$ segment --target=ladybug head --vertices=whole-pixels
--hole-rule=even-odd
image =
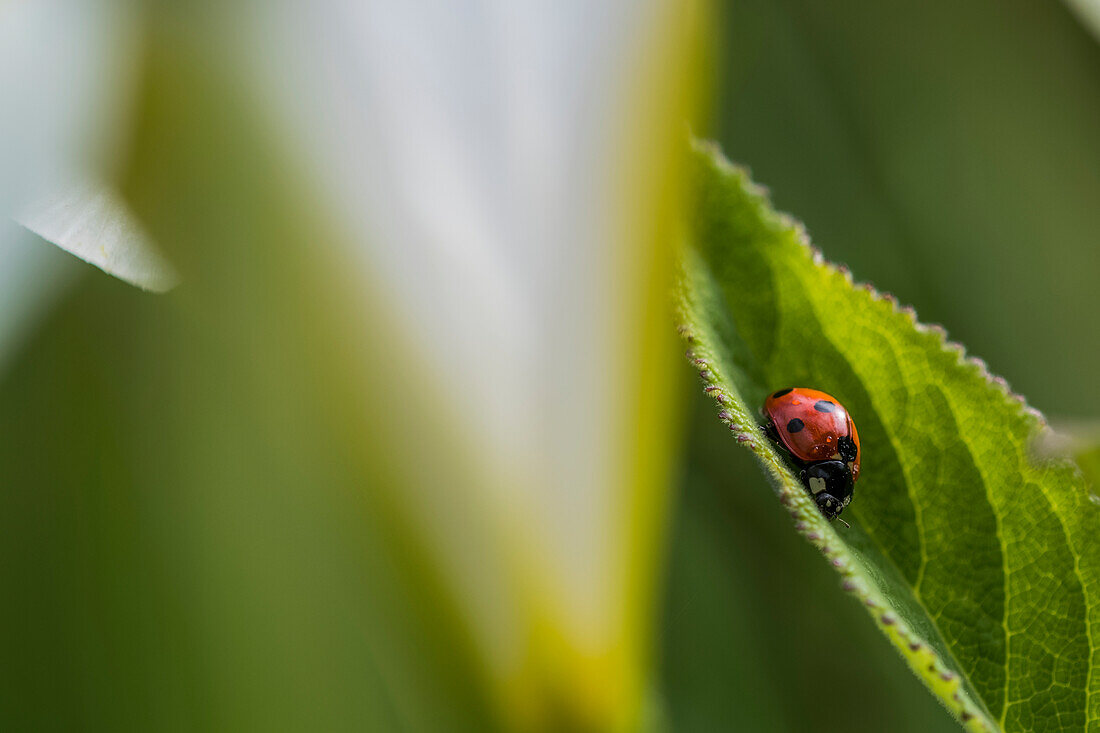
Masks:
[[[846,463],[837,460],[815,462],[809,465],[801,472],[801,479],[814,498],[817,505],[825,517],[830,520],[836,519],[850,501],[853,491],[853,480],[851,472]]]
[[[837,519],[843,510],[845,505],[840,500],[823,491],[814,498],[820,510],[825,517],[831,521]]]

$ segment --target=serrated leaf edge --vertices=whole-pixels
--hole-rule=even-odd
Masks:
[[[821,552],[842,578],[841,587],[860,601],[881,631],[892,641],[912,670],[969,731],[991,732],[1002,730],[963,687],[960,673],[950,668],[926,641],[911,629],[894,613],[882,595],[865,579],[871,576],[865,566],[846,549],[830,523],[824,518],[761,431],[754,417],[737,408],[737,400],[725,390],[716,355],[698,339],[683,304],[678,302],[675,309],[679,322],[677,330],[688,346],[685,356],[699,374],[704,390],[719,405],[718,417],[734,434],[736,440],[757,455],[765,464],[776,481],[776,491],[780,502],[789,512],[796,530]],[[814,266],[834,277],[842,277],[855,293],[864,293],[871,303],[887,304],[894,313],[906,317],[917,331],[935,336],[942,351],[955,355],[959,366],[973,371],[993,390],[1002,395],[1007,406],[1030,423],[1037,432],[1048,429],[1046,420],[1041,412],[1028,404],[1025,397],[1012,391],[1006,379],[991,372],[983,359],[968,355],[963,344],[949,340],[946,329],[942,325],[921,323],[913,306],[900,305],[896,297],[865,282],[856,282],[847,266],[827,261],[820,249],[814,246],[801,222],[784,213],[774,211],[766,188],[754,182],[746,169],[731,163],[715,143],[697,142],[695,148],[711,156],[727,175],[736,176],[746,191],[759,200],[774,215],[781,226],[796,237]]]

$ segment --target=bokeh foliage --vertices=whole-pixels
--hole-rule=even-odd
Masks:
[[[1100,267],[1100,209],[1095,204],[1100,172],[1100,45],[1061,2],[1034,0],[929,1],[918,6],[895,0],[822,4],[807,0],[730,0],[724,4],[718,105],[711,132],[731,159],[749,167],[772,191],[777,209],[795,213],[832,260],[848,264],[857,276],[915,306],[923,321],[946,324],[953,337],[987,361],[1045,414],[1093,417],[1100,413],[1100,391],[1093,387],[1095,363],[1100,360],[1100,294],[1094,286]]]

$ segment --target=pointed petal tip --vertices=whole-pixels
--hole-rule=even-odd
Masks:
[[[120,195],[109,186],[80,177],[74,177],[53,188],[18,211],[15,221],[44,239],[111,275],[148,292],[164,293],[173,289],[180,281],[177,271],[151,241]]]

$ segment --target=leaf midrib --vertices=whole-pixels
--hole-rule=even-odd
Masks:
[[[974,456],[974,446],[965,431],[960,431],[960,441],[966,449],[969,461],[981,478],[989,509],[994,519],[1001,563],[1004,594],[1001,626],[1004,636],[1004,689],[1000,715],[995,718],[1003,731],[1010,703],[1009,689],[1012,680],[1008,663],[1010,637],[1014,635],[1008,625],[1010,604],[1008,559],[1005,552],[1006,544],[1002,529],[1003,518],[991,494],[989,477]],[[1086,678],[1084,714],[1087,725],[1097,719],[1089,717],[1090,703],[1095,694],[1091,684],[1097,671],[1092,659],[1095,649],[1089,618],[1091,608],[1085,582],[1080,570],[1080,554],[1074,550],[1074,544],[1064,519],[1042,481],[1035,481],[1050,512],[1057,520],[1065,546],[1073,560],[1074,577],[1085,601],[1085,615],[1082,621],[1089,649],[1089,670]],[[985,697],[981,695],[947,643],[939,623],[939,617],[930,611],[921,592],[918,584],[909,586],[909,590],[942,641],[942,650],[975,695],[978,702],[991,718]],[[916,518],[921,560],[918,576],[919,580],[927,561],[925,530],[920,520],[920,506],[913,496],[908,467],[904,461],[899,461],[905,474],[907,494]],[[867,381],[824,328],[818,305],[813,298],[806,298],[806,305],[813,315],[819,331],[866,388]],[[868,527],[864,527],[867,535],[901,579],[905,579],[905,575],[876,535]],[[882,428],[897,456],[902,455],[897,437],[887,422],[882,422]],[[1016,463],[1022,478],[1027,470],[1026,457],[1016,448]],[[960,423],[960,416],[950,400],[944,400],[956,425]],[[997,392],[1013,408],[1010,398],[991,384],[983,383],[979,387]],[[794,272],[806,292],[810,292],[802,272]],[[874,407],[878,398],[872,390],[867,390],[868,398]],[[808,251],[802,256],[809,259],[810,267],[817,267]],[[890,333],[882,332],[882,336],[893,344],[895,340]],[[941,346],[941,353],[952,354],[952,350]],[[958,366],[966,368],[960,353]],[[877,305],[876,300],[867,294],[873,305]]]
[[[940,640],[936,652],[945,655],[944,663],[949,663],[962,677],[968,689],[972,691],[978,703],[989,718],[994,717],[988,708],[987,702],[973,683],[966,669],[954,654],[939,624],[939,616],[931,612],[917,585],[906,584],[921,611],[925,614]],[[873,408],[877,398],[874,391],[866,389],[867,382],[864,375],[855,367],[824,328],[822,318],[814,299],[806,298],[807,306],[812,313],[817,325],[817,331],[834,349],[864,386]],[[920,511],[919,504],[913,496],[908,467],[904,461],[898,460],[905,474],[906,491],[918,522],[917,530],[922,561],[918,574],[918,579],[922,575],[927,559],[926,543],[924,529],[919,521]],[[902,580],[906,580],[906,576],[891,554],[887,551],[875,533],[868,526],[864,526],[864,531],[878,549],[880,554],[890,565]],[[900,446],[892,430],[885,421],[880,421],[893,449],[898,456],[902,455]],[[1005,653],[1007,661],[1008,642],[1007,637],[1007,590],[1003,613],[1005,638]],[[970,460],[976,465],[970,445],[964,440]],[[998,533],[1000,529],[1000,518],[992,504],[990,510],[997,519]],[[808,250],[803,256],[808,258],[811,267],[819,267],[812,261],[812,257]],[[806,286],[802,273],[794,272],[794,276],[802,280],[801,285]],[[890,342],[893,349],[893,340],[890,334],[881,334]],[[870,294],[866,293],[873,306],[877,304]],[[1005,674],[1006,684],[1006,702],[1008,677],[1006,664]],[[1007,574],[1004,574],[1002,582],[1007,586]],[[1005,562],[1003,550],[1001,555],[1003,567]],[[832,277],[841,276],[835,273],[829,273]],[[809,289],[804,287],[804,292],[813,292]],[[908,376],[902,371],[903,379]],[[983,484],[988,487],[985,482],[983,473]],[[1003,730],[1003,721],[999,725]]]
[[[706,365],[728,347],[726,334],[715,326],[733,313],[755,315],[763,306],[742,311],[734,292],[754,293],[755,283],[722,277],[711,252],[685,282],[688,322],[699,328],[706,361],[692,357],[721,407],[719,416],[761,460],[778,483],[780,500],[796,521],[795,529],[817,547],[846,578],[844,587],[865,601],[876,623],[893,641],[912,669],[970,729],[1004,729],[1011,704],[1014,726],[1060,729],[1094,728],[1100,716],[1096,646],[1100,585],[1094,516],[1069,463],[1035,461],[1029,442],[1043,422],[1041,416],[937,327],[919,324],[911,308],[899,308],[895,299],[854,283],[844,269],[823,261],[791,219],[776,212],[744,172],[710,149],[699,149],[707,157],[718,206],[729,206],[736,216],[705,210],[702,244],[728,227],[769,264],[767,272],[783,274],[783,291],[807,293],[800,306],[783,310],[781,323],[756,324],[755,342],[797,338],[783,347],[796,349],[807,338],[819,344],[831,365],[874,414],[891,415],[907,395],[929,400],[916,412],[876,425],[884,460],[897,475],[885,479],[891,491],[876,496],[892,514],[844,540],[807,503],[804,489],[766,440],[759,442],[748,401],[761,385],[753,377],[752,362],[797,375],[816,373],[739,347],[738,356],[712,376]],[[970,671],[993,684],[985,686],[990,698],[1002,694],[996,719],[970,680]],[[833,310],[871,329],[849,344]],[[991,427],[1004,436],[997,445],[981,440]],[[990,552],[1000,552],[1001,579],[997,579]],[[961,646],[948,646],[942,629],[950,629]],[[925,416],[944,421],[945,429],[937,435],[938,421],[924,425]],[[914,440],[922,447],[917,453],[901,451]],[[941,616],[929,613],[929,602],[943,606]],[[962,531],[957,546],[944,530]],[[968,672],[958,661],[961,657],[974,662]],[[684,325],[690,350],[696,343]],[[972,556],[982,567],[968,570]],[[921,473],[926,449],[930,465]],[[724,308],[720,291],[730,294]],[[993,607],[1003,598],[1000,615]]]
[[[1089,670],[1086,677],[1084,714],[1086,726],[1097,719],[1089,717],[1090,704],[1093,694],[1091,683],[1097,667],[1092,661],[1095,649],[1089,616],[1092,610],[1086,585],[1080,571],[1080,560],[1081,554],[1075,551],[1073,541],[1062,515],[1057,509],[1049,494],[1047,489],[1040,480],[1033,483],[1038,486],[1045,502],[1049,505],[1051,513],[1056,517],[1067,549],[1073,559],[1074,576],[1081,589],[1082,598],[1085,599],[1085,615],[1083,621],[1089,649]],[[1007,694],[1008,678],[1006,673],[1006,700],[1000,725],[1003,729],[1008,707],[1008,698]],[[1026,466],[1026,457],[1016,448],[1018,465]],[[1005,627],[1006,637],[1012,634],[1007,625],[1007,601]]]

